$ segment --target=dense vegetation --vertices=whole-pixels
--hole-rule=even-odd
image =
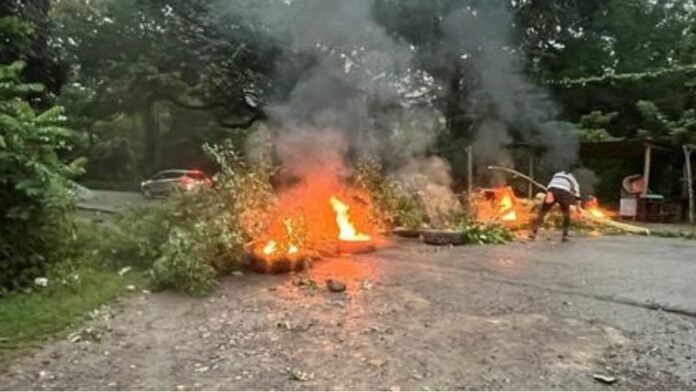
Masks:
[[[259,121],[264,121],[273,105],[283,100],[306,75],[306,70],[323,55],[311,50],[287,50],[288,41],[274,33],[271,16],[259,15],[295,11],[299,18],[314,11],[303,1],[233,1],[224,6],[212,0],[122,1],[55,0],[48,21],[53,60],[71,69],[69,83],[63,86],[58,100],[69,109],[71,126],[81,132],[80,153],[90,158],[86,179],[94,182],[119,180],[121,186],[133,186],[136,181],[156,169],[177,166],[205,167],[208,162],[200,147],[205,143],[231,139],[241,140]],[[682,140],[693,138],[696,78],[695,12],[693,0],[664,0],[556,1],[552,7],[542,1],[499,2],[512,10],[508,19],[490,25],[497,31],[464,30],[461,34],[487,33],[501,39],[495,45],[510,45],[524,56],[518,72],[552,92],[562,112],[555,119],[580,125],[582,137],[590,140],[645,135]],[[468,0],[409,1],[377,0],[372,5],[373,18],[396,40],[413,46],[417,68],[408,70],[415,75],[425,72],[434,79],[423,96],[445,116],[447,127],[438,148],[450,159],[458,175],[464,176],[461,147],[471,142],[488,109],[477,92],[481,82],[473,70],[487,42],[451,43],[449,20],[468,7],[481,8],[477,19],[457,23],[488,24],[487,6]],[[373,101],[373,111],[386,110],[377,99]],[[325,38],[316,36],[317,45]]]
[[[234,148],[204,150],[204,145],[229,145],[241,150],[247,135],[271,121],[279,103],[294,99],[311,70],[328,61],[349,58],[355,69],[381,60],[367,56],[360,32],[349,45],[334,43],[332,34],[316,34],[310,43],[276,29],[288,20],[313,20],[313,0],[234,0],[11,0],[0,3],[0,287],[4,290],[18,288],[45,272],[51,262],[83,257],[75,254],[76,228],[68,215],[74,203],[72,178],[88,186],[133,190],[142,178],[159,169],[176,167],[220,170],[222,189],[205,190],[135,217],[122,216],[123,227],[104,236],[110,237],[100,259],[114,268],[135,264],[154,270],[155,280],[162,287],[181,286],[192,293],[207,289],[215,273],[235,266],[246,237],[240,228],[241,206],[261,201],[244,198],[244,187],[257,186],[255,196],[265,195],[272,183],[265,168],[250,169],[228,155]],[[389,40],[409,49],[410,66],[390,69],[395,75],[377,75],[386,80],[409,81],[408,94],[393,100],[355,88],[350,92],[365,102],[370,126],[387,128],[394,108],[435,109],[441,114],[436,142],[427,150],[449,159],[458,184],[466,176],[463,148],[475,141],[491,119],[504,122],[512,142],[531,143],[552,136],[544,127],[575,133],[582,141],[649,136],[675,144],[696,141],[696,3],[692,0],[534,0],[516,1],[436,0],[376,0],[367,2],[371,21]],[[415,200],[397,184],[381,179],[381,165],[359,169],[359,183],[373,193],[387,225],[415,226],[424,218]],[[517,93],[529,98],[519,112],[544,112],[519,119],[494,111],[492,102]],[[591,162],[608,185],[600,189],[616,189],[616,177],[635,168],[636,162],[626,161],[620,169],[613,163]],[[480,72],[481,64],[508,67],[505,83],[516,84],[518,91],[488,89],[495,81]],[[665,165],[664,179],[680,175],[679,159]],[[416,115],[399,119],[405,128],[422,126]],[[469,241],[481,241],[475,229]]]

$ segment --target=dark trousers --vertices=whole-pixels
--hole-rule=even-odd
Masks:
[[[536,234],[539,228],[543,223],[545,216],[548,212],[555,204],[559,204],[563,214],[563,236],[567,236],[570,224],[570,206],[575,202],[575,197],[569,192],[561,189],[551,188],[547,191],[547,196],[543,204],[536,220],[533,224],[533,233]],[[547,202],[549,193],[553,194],[553,201],[549,203]]]

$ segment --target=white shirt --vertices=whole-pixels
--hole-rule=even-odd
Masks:
[[[571,173],[563,172],[557,172],[553,177],[546,188],[552,188],[565,190],[571,193],[576,197],[580,198],[580,188],[578,183],[575,177]]]

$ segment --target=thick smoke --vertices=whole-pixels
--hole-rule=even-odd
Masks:
[[[414,105],[424,90],[438,90],[433,77],[422,72],[414,72],[415,48],[390,36],[372,17],[373,0],[262,0],[254,1],[220,1],[217,11],[234,13],[263,26],[266,32],[282,43],[285,52],[275,66],[278,79],[300,72],[298,80],[287,97],[268,105],[269,127],[277,155],[295,176],[316,175],[318,169],[326,176],[344,177],[350,174],[349,158],[364,152],[377,156],[398,175],[416,178],[420,189],[430,189],[429,200],[452,200],[450,168],[443,160],[428,156],[443,125],[443,115],[431,105]],[[452,52],[458,55],[456,62],[465,69],[464,77],[475,83],[473,90],[467,92],[468,112],[476,127],[474,152],[479,168],[491,164],[511,165],[513,161],[505,147],[514,140],[520,140],[545,149],[544,160],[562,168],[576,160],[577,142],[572,131],[550,123],[558,112],[547,92],[531,83],[524,75],[524,56],[511,45],[511,13],[503,6],[483,5],[475,8],[464,6],[440,21],[443,34],[441,50],[433,53],[433,62],[450,62]],[[308,54],[312,60],[298,66],[298,54]]]
[[[443,23],[447,51],[460,54],[467,77],[476,81],[475,89],[469,94],[469,112],[478,120],[474,143],[474,154],[481,169],[492,163],[510,166],[512,159],[506,147],[515,139],[543,151],[542,164],[551,170],[566,168],[577,160],[578,142],[575,130],[567,123],[552,122],[559,112],[548,92],[529,81],[524,72],[525,61],[524,56],[513,44],[511,27],[513,26],[511,11],[499,2],[484,2],[475,8],[465,7],[451,14]]]
[[[430,196],[423,200],[456,200],[451,191],[450,169],[445,161],[426,157],[436,139],[438,130],[442,128],[442,116],[435,108],[412,105],[415,97],[422,95],[421,88],[427,75],[412,73],[414,48],[391,37],[372,19],[373,0],[340,0],[269,2],[267,7],[258,4],[249,8],[237,7],[229,12],[246,12],[247,16],[264,25],[269,33],[284,44],[285,53],[276,65],[278,79],[297,71],[292,60],[299,54],[310,54],[314,60],[302,67],[299,79],[286,99],[271,103],[267,109],[276,153],[288,171],[297,177],[316,176],[343,178],[350,174],[349,156],[376,155],[388,166],[401,174],[409,173]]]

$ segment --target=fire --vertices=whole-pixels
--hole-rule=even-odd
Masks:
[[[592,196],[588,200],[585,205],[585,210],[591,215],[596,218],[604,219],[607,218],[607,214],[600,209],[598,201],[596,197]]]
[[[482,189],[473,196],[472,201],[476,211],[477,220],[484,222],[501,222],[510,225],[517,225],[525,222],[528,218],[528,210],[524,202],[519,200],[515,195],[511,187],[506,186],[489,189]]]
[[[293,234],[294,232],[292,219],[286,217],[283,221],[283,226],[285,230],[284,236],[282,244],[279,244],[280,238],[277,240],[268,240],[261,249],[260,253],[267,257],[286,256],[291,257],[298,254],[300,250],[299,246],[292,241],[295,241]]]
[[[606,218],[606,216],[603,212],[598,209],[594,208],[590,208],[592,209],[588,209],[588,212],[594,216],[594,217],[601,218]]]
[[[509,187],[504,187],[501,193],[499,204],[499,213],[502,221],[513,222],[517,220],[517,214],[514,209],[514,205],[513,201],[515,196],[511,188]]]
[[[350,207],[335,196],[332,196],[329,201],[336,214],[336,222],[339,228],[339,234],[338,238],[343,241],[367,241],[372,240],[370,236],[364,233],[358,232],[351,220],[350,215]]]
[[[270,255],[276,252],[277,248],[277,242],[272,240],[271,239],[263,248],[262,253],[265,255]]]
[[[288,254],[292,255],[298,253],[299,249],[297,246],[291,244],[288,248]]]
[[[251,250],[256,258],[272,263],[280,263],[288,261],[297,261],[342,253],[353,253],[357,250],[367,249],[375,240],[375,218],[370,196],[360,189],[317,172],[285,188],[280,189],[274,200],[257,214],[250,214],[244,223],[251,237],[255,239]],[[364,246],[359,249],[354,246]]]

